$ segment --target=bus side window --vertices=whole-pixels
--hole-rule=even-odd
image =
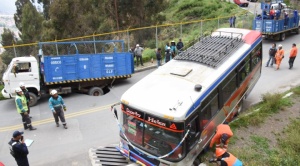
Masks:
[[[189,133],[187,137],[187,142],[186,140],[188,147],[188,149],[191,150],[197,142],[197,139],[198,141],[200,135],[199,132],[198,125],[196,124],[200,124],[196,121],[198,121],[198,117],[194,118],[189,124],[190,125],[189,127],[189,131],[190,129]]]
[[[206,125],[214,116],[219,110],[219,103],[217,90],[214,90],[201,104],[202,106],[200,108],[200,130],[204,130],[203,129]]]
[[[226,101],[230,98],[232,94],[235,90],[237,87],[236,72],[234,71],[222,82],[221,86],[222,84],[222,94],[223,102],[226,103]]]
[[[237,69],[238,73],[238,81],[239,85],[243,82],[250,72],[250,57],[248,56],[247,58],[242,61]]]

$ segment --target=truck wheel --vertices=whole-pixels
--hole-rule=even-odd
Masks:
[[[284,41],[285,39],[285,33],[281,33],[280,36],[280,41]]]
[[[104,93],[102,89],[98,87],[92,87],[91,89],[90,87],[88,94],[92,96],[100,96],[104,95]]]
[[[37,104],[37,95],[31,92],[29,92],[30,99],[29,106],[31,107]]]
[[[300,28],[299,26],[297,30],[296,28],[296,32],[295,30],[296,34],[299,34],[300,30]]]

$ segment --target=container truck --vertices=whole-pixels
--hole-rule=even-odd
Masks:
[[[266,2],[261,2],[261,7],[262,13],[261,15],[257,15],[253,21],[253,29],[261,32],[264,38],[266,39],[270,39],[282,41],[286,39],[286,34],[291,33],[295,34],[299,34],[300,30],[299,21],[299,15],[297,10],[293,10],[289,8],[288,8],[286,4],[284,4],[282,0],[276,0],[274,1]]]
[[[19,85],[20,82],[25,83],[30,95],[30,106],[34,106],[42,94],[49,94],[51,90],[55,89],[61,94],[65,94],[77,91],[84,92],[90,95],[99,96],[104,94],[103,88],[104,88],[111,84],[117,79],[124,79],[129,78],[134,71],[134,65],[132,53],[124,52],[124,41],[120,40],[108,40],[104,41],[86,41],[64,42],[43,42],[39,43],[39,54],[36,59],[34,56],[18,57],[13,58],[3,76],[4,87],[1,94],[6,98],[11,98],[16,96],[15,90]]]

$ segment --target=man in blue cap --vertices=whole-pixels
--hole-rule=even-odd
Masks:
[[[22,135],[23,133],[24,132],[16,131],[13,134],[13,139],[12,137],[8,144],[10,145],[10,151],[11,155],[15,158],[16,161],[18,166],[29,166],[29,164],[27,156],[29,152],[25,143],[25,141]]]

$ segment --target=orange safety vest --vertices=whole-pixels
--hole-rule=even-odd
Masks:
[[[226,152],[229,153],[229,157],[222,158],[222,160],[226,162],[228,166],[233,166],[234,162],[235,163],[237,159],[234,155],[230,154],[232,153]]]
[[[224,133],[228,135],[228,137],[229,137],[227,141],[226,142],[227,145],[229,141],[230,136],[231,137],[233,136],[233,132],[231,130],[229,125],[225,124],[220,124],[219,126],[218,124],[216,131],[217,131],[213,138],[212,139],[210,145],[210,147],[212,147],[214,143],[219,144],[220,144],[220,140],[223,133],[224,135]]]

